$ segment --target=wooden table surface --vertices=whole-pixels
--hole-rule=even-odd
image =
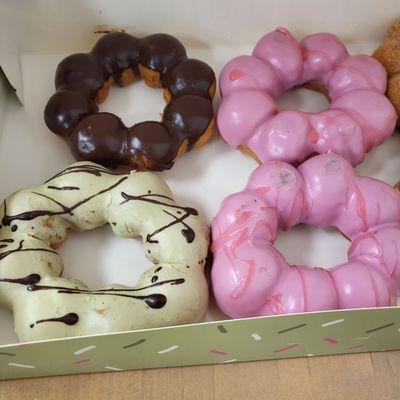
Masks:
[[[8,381],[0,382],[0,400],[29,399],[54,399],[93,400],[103,399],[156,400],[172,399],[176,400],[219,399],[223,400],[252,399],[299,399],[370,400],[400,400],[400,350],[391,352],[369,353],[335,356],[315,357],[281,360],[192,367],[183,367],[81,375]]]

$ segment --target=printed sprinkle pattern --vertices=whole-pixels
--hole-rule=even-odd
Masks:
[[[47,342],[26,343],[8,346],[0,346],[0,379],[108,371],[112,372],[132,369],[151,368],[170,366],[214,363],[223,364],[260,359],[274,359],[294,357],[400,349],[400,307],[364,310],[349,310],[237,320],[174,327],[78,338],[73,338]]]

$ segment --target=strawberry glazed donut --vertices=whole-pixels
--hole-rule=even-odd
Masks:
[[[215,298],[222,311],[232,317],[245,317],[352,308],[394,306],[400,293],[400,196],[396,190],[384,182],[372,178],[358,176],[350,164],[342,157],[332,153],[312,157],[297,168],[280,161],[271,161],[261,165],[253,172],[245,189],[226,198],[212,224],[214,262],[212,270],[212,282]],[[300,265],[289,265],[281,254],[273,247],[279,229],[288,229],[300,223],[304,223],[319,227],[336,227],[351,241],[347,262],[330,269],[312,268]]]
[[[251,56],[243,55],[232,59],[223,69],[219,79],[222,101],[218,114],[218,126],[222,136],[231,147],[240,149],[253,156],[257,162],[280,160],[296,165],[312,155],[332,151],[346,158],[351,164],[356,165],[362,161],[369,150],[383,142],[394,131],[396,119],[395,110],[385,95],[387,76],[385,69],[378,61],[367,55],[349,55],[343,43],[334,35],[327,33],[319,33],[308,36],[298,43],[286,29],[279,28],[261,38],[255,47]],[[331,101],[329,109],[319,113],[308,113],[296,110],[278,109],[276,99],[287,90],[308,83],[311,88],[324,92]]]

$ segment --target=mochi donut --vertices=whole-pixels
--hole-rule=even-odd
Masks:
[[[208,303],[208,289],[203,269],[208,252],[208,228],[194,209],[176,204],[168,187],[157,175],[149,172],[136,172],[120,175],[97,164],[86,162],[80,162],[70,166],[39,186],[19,191],[5,199],[0,211],[0,304],[13,311],[16,332],[21,342],[83,335],[98,334],[196,322],[204,315]],[[123,238],[142,237],[145,255],[152,264],[141,276],[134,287],[113,284],[101,289],[90,290],[81,280],[62,278],[63,266],[61,256],[54,250],[66,239],[68,230],[87,231],[106,224],[110,225],[114,234]]]
[[[56,93],[51,96],[44,111],[44,119],[49,129],[66,140],[75,159],[97,162],[108,167],[124,166],[132,169],[149,170],[161,170],[170,169],[178,158],[188,150],[201,146],[211,138],[213,132],[214,116],[212,101],[215,92],[216,82],[215,75],[210,66],[200,60],[188,58],[185,48],[181,42],[173,36],[165,34],[153,34],[140,39],[126,33],[114,32],[101,37],[90,52],[70,55],[60,62],[57,68],[55,78]],[[147,85],[153,88],[163,88],[167,104],[163,111],[161,121],[144,121],[130,127],[126,126],[119,117],[111,113],[99,112],[98,105],[106,99],[111,85],[125,86],[138,79],[143,78]]]
[[[393,131],[395,127],[396,115],[393,107],[384,94],[386,89],[386,71],[378,61],[368,55],[349,55],[343,43],[334,35],[327,33],[319,33],[308,36],[298,43],[288,30],[279,28],[261,38],[255,47],[251,56],[245,55],[234,58],[225,65],[219,77],[220,90],[223,97],[218,113],[217,122],[220,133],[231,147],[240,149],[253,156],[257,162],[280,160],[296,165],[312,155],[332,151],[346,158],[351,164],[356,165],[362,161],[369,150],[383,142]],[[331,102],[329,109],[318,113],[308,113],[296,110],[278,108],[276,100],[280,95],[291,88],[307,84],[326,93]]]
[[[214,256],[212,271],[212,284],[215,297],[222,311],[233,318],[353,308],[394,306],[400,293],[400,195],[395,189],[382,181],[357,175],[349,162],[337,154],[330,153],[316,156],[301,164],[298,169],[282,161],[270,161],[258,167],[251,175],[246,188],[241,192],[228,196],[223,202],[217,215],[212,222],[212,249]],[[336,227],[349,239],[348,262],[330,269],[312,268],[301,265],[289,265],[282,254],[273,247],[279,230],[288,229],[302,222],[317,227]]]
[[[394,106],[395,107],[398,118],[400,117],[400,19],[398,19],[388,29],[383,42],[375,51],[372,56],[379,60],[385,68],[388,74],[387,96]],[[399,118],[397,121],[397,126],[399,126]]]

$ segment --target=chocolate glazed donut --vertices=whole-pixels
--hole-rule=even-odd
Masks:
[[[96,44],[90,53],[81,53],[68,56],[58,65],[55,78],[56,93],[49,99],[44,112],[44,119],[49,129],[56,134],[64,137],[69,145],[72,153],[77,160],[93,161],[113,168],[122,167],[143,170],[163,170],[171,168],[177,158],[192,148],[202,146],[211,136],[214,123],[214,114],[212,103],[216,85],[215,75],[212,69],[202,61],[188,58],[184,46],[175,38],[166,34],[154,34],[141,39],[136,38],[126,33],[115,32],[104,35]],[[127,128],[120,118],[113,114],[99,111],[98,105],[106,99],[111,84],[122,86],[128,85],[139,77],[143,78],[147,85],[154,88],[162,87],[167,104],[163,112],[162,121],[144,121]]]

